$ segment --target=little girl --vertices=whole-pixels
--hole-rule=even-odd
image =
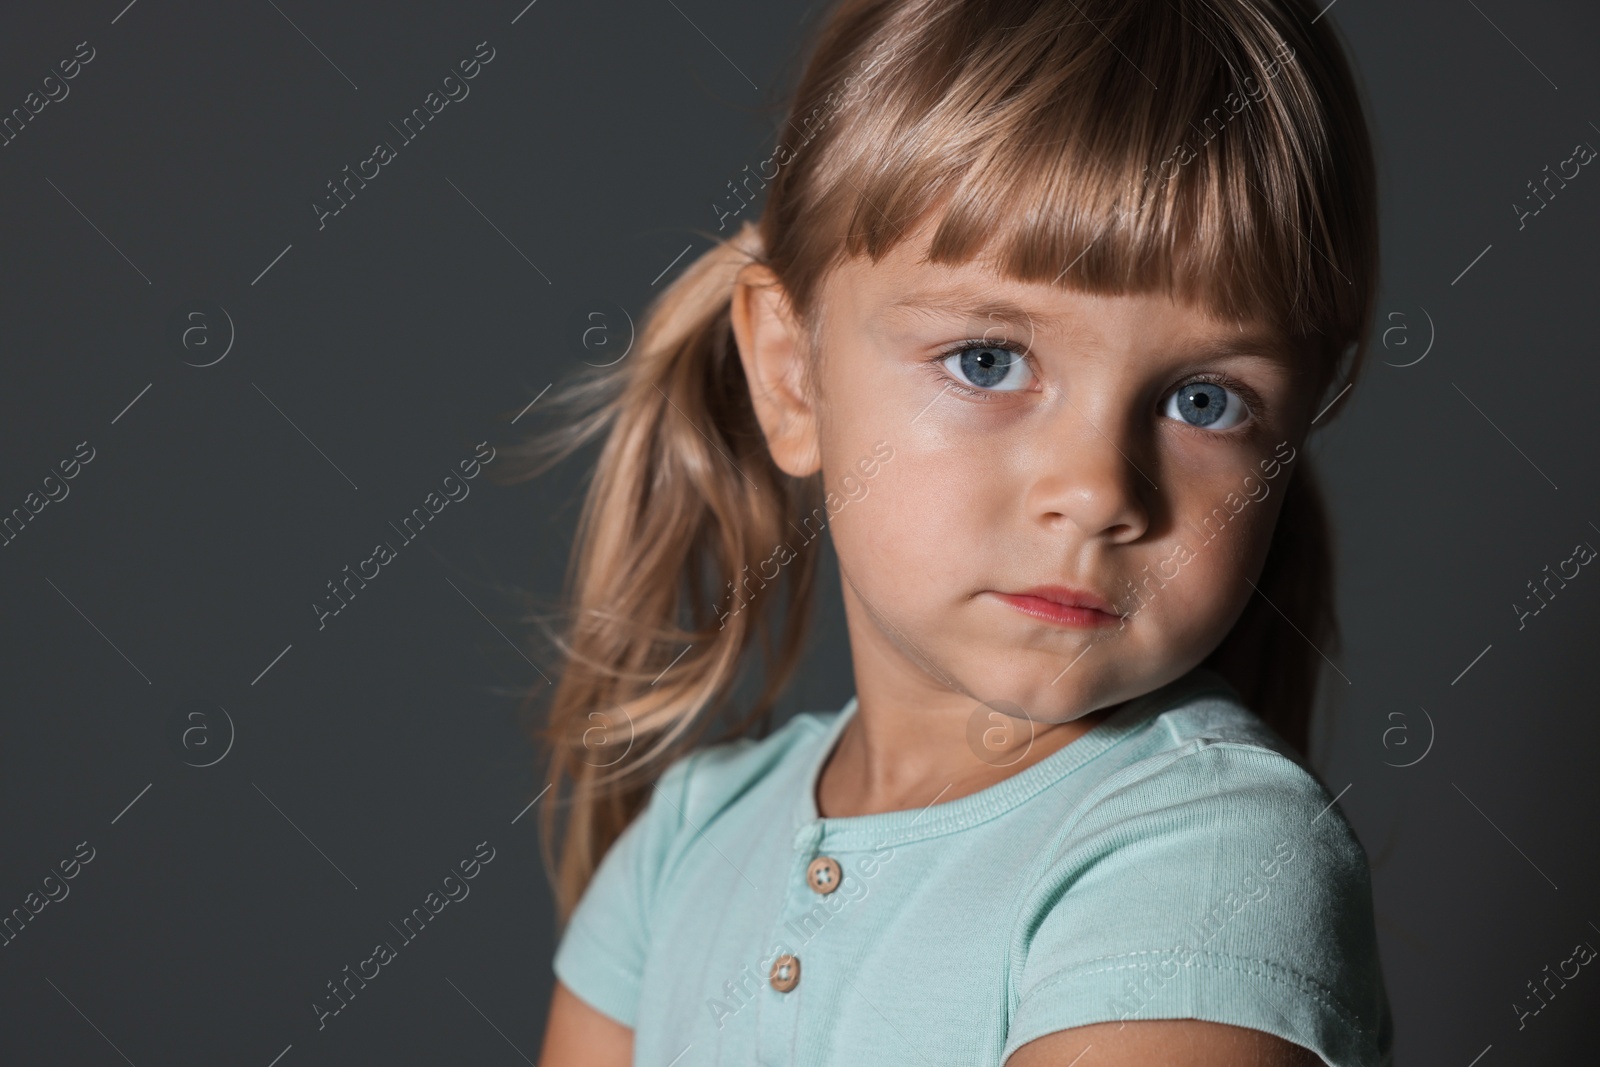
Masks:
[[[1362,364],[1377,270],[1375,170],[1358,94],[1329,22],[1304,0],[841,0],[822,23],[774,153],[735,189],[740,206],[765,192],[760,221],[731,224],[732,197],[712,208],[727,232],[656,300],[633,354],[571,393],[588,414],[528,450],[536,468],[605,433],[568,584],[574,610],[547,730],[559,803],[542,808],[563,928],[541,1065],[614,1065],[1365,1065],[1389,1064],[1392,1038],[1364,851],[1303,755],[1319,666],[1333,642],[1329,532],[1303,443]],[[767,717],[802,655],[822,530],[837,552],[856,694],[838,711],[801,713],[770,731]],[[758,696],[734,694],[748,668],[764,683]]]

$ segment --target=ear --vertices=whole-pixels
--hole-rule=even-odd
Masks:
[[[730,311],[731,322],[755,412],[776,465],[791,476],[805,477],[821,469],[816,409],[804,386],[807,351],[805,334],[775,274],[763,264],[749,264],[736,277]]]

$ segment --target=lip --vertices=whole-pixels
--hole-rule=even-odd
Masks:
[[[1012,607],[1030,616],[1061,625],[1079,628],[1092,628],[1121,623],[1123,619],[1106,600],[1088,591],[1051,585],[1034,587],[1017,593],[994,592],[995,596]]]

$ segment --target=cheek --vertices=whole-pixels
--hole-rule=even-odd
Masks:
[[[842,566],[874,602],[931,602],[943,591],[961,587],[982,561],[981,546],[995,543],[995,530],[1016,505],[1007,503],[1006,456],[993,448],[994,438],[974,433],[960,415],[973,416],[952,398],[942,397],[921,368],[846,341],[832,344],[821,366],[822,410],[820,433],[825,481],[840,500],[848,498],[847,480],[859,484],[855,497],[831,519],[831,534]],[[888,460],[879,459],[872,477],[862,476],[860,462],[873,456],[881,441],[892,449]]]
[[[1274,494],[1261,502],[1251,502],[1235,515],[1222,503],[1230,489],[1226,487],[1212,491],[1201,491],[1178,503],[1174,512],[1180,540],[1194,551],[1194,557],[1164,592],[1172,594],[1162,620],[1174,645],[1202,655],[1221,641],[1255,593],[1250,583],[1257,584],[1276,522],[1282,494]],[[1219,525],[1219,513],[1212,508],[1218,508],[1227,521]]]
[[[1001,521],[1016,505],[1007,503],[1006,477],[995,458],[979,449],[960,449],[917,440],[915,434],[902,431],[898,438],[881,437],[894,446],[893,457],[866,483],[870,491],[858,502],[850,503],[833,520],[832,533],[841,564],[871,597],[871,586],[898,602],[931,601],[953,591],[963,591],[993,560],[984,554],[983,545],[999,545]],[[841,464],[858,453],[839,452]],[[858,442],[870,452],[870,439]]]

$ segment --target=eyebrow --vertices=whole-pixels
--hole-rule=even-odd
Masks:
[[[995,318],[1019,324],[1036,324],[1052,330],[1063,331],[1071,324],[1057,316],[1033,310],[1008,300],[975,297],[964,291],[934,291],[916,293],[885,305],[885,311],[906,311],[920,316],[959,317],[984,319]]]
[[[1034,325],[1046,330],[1070,334],[1075,323],[1062,317],[1034,310],[1006,299],[985,299],[960,290],[918,292],[885,305],[885,311],[905,311],[919,317],[994,319],[1020,325]],[[1248,357],[1293,367],[1298,365],[1303,356],[1289,340],[1275,334],[1255,331],[1232,336],[1217,337],[1175,346],[1187,358],[1199,360],[1232,357]]]
[[[1289,368],[1297,368],[1305,357],[1295,346],[1286,340],[1272,335],[1254,334],[1243,334],[1236,340],[1229,338],[1216,338],[1177,346],[1177,351],[1189,358],[1198,360],[1236,357],[1251,358],[1282,365]]]

